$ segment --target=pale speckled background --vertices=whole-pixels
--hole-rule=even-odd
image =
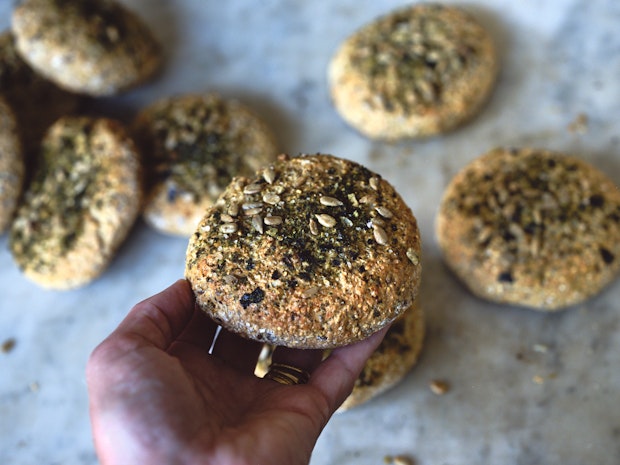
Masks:
[[[496,38],[502,58],[502,72],[496,91],[481,115],[462,129],[443,137],[392,145],[369,142],[345,125],[330,106],[325,80],[326,64],[339,42],[363,24],[405,2],[361,0],[316,1],[286,0],[208,2],[199,0],[125,0],[143,15],[165,45],[167,68],[153,83],[123,96],[95,103],[97,111],[129,121],[137,109],[159,97],[183,92],[212,90],[241,99],[262,115],[278,134],[283,150],[291,153],[324,151],[362,162],[394,183],[418,218],[424,241],[424,276],[420,301],[427,313],[428,332],[420,363],[399,386],[369,404],[333,418],[318,441],[312,465],[382,464],[384,455],[405,453],[422,465],[510,464],[617,465],[620,461],[620,283],[615,282],[598,297],[559,314],[547,315],[519,308],[495,306],[472,297],[442,265],[433,233],[434,217],[443,188],[462,165],[495,145],[530,145],[565,151],[585,158],[620,182],[620,85],[620,3],[614,0],[549,0],[448,2],[462,5],[480,19]],[[6,236],[0,238],[0,342],[14,337],[17,345],[10,353],[0,355],[0,464],[96,464],[89,428],[83,367],[90,352],[116,325],[132,305],[182,276],[186,240],[162,236],[139,223],[104,276],[84,289],[67,292],[45,292],[22,277],[9,256]],[[433,378],[449,381],[451,390],[440,398],[427,387]],[[572,133],[567,127],[583,112],[588,120],[586,133]],[[0,28],[8,27],[11,1],[0,1]]]

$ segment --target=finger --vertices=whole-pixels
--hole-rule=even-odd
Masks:
[[[182,278],[163,291],[135,305],[109,338],[123,337],[127,340],[139,345],[146,344],[153,345],[165,351],[183,331],[190,321],[194,313],[194,297],[189,283]]]
[[[319,389],[330,404],[330,408],[334,411],[338,408],[350,393],[366,362],[382,341],[388,328],[386,327],[371,336],[367,339],[345,347],[335,349],[324,362],[320,364],[313,374],[309,383]]]
[[[215,342],[213,349],[213,355],[221,359],[234,368],[241,372],[253,375],[263,343],[247,339],[222,328]]]

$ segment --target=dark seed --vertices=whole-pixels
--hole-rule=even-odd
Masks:
[[[613,253],[612,253],[607,249],[603,247],[600,247],[600,253],[603,260],[606,264],[610,264],[614,261],[615,257]]]
[[[257,287],[250,293],[244,293],[240,300],[240,303],[245,310],[250,304],[255,303],[259,303],[265,298],[265,293],[262,289]]]

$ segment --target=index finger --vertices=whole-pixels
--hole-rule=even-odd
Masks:
[[[352,391],[355,382],[368,359],[380,344],[389,328],[385,327],[364,340],[345,347],[334,349],[327,359],[320,364],[313,374],[309,383],[319,389],[330,404],[331,410],[335,411]]]

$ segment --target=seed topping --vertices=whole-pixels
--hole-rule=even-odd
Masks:
[[[269,215],[264,218],[264,223],[269,226],[273,226],[278,225],[282,223],[282,218],[279,216],[273,216]]]
[[[274,193],[272,193],[268,192],[263,195],[263,201],[268,204],[272,205],[276,205],[281,200],[280,196]]]
[[[263,221],[262,217],[258,215],[256,215],[252,217],[252,225],[256,231],[260,233],[261,234],[263,234],[264,230]]]
[[[317,220],[321,225],[325,227],[330,228],[334,227],[337,224],[336,219],[331,216],[327,214],[316,214],[315,216]]]
[[[263,203],[261,202],[250,202],[242,204],[242,209],[245,210],[250,210],[263,207]]]
[[[320,199],[320,203],[325,206],[342,206],[343,202],[333,197],[327,196],[321,196]]]
[[[417,266],[419,263],[419,257],[417,253],[411,248],[409,248],[408,250],[407,248],[406,255],[407,257],[413,264]]]
[[[221,233],[227,234],[231,234],[237,231],[238,228],[236,223],[225,223],[221,225],[220,225],[219,229]]]
[[[388,236],[385,230],[380,226],[373,224],[373,232],[374,238],[377,243],[381,245],[386,245],[388,242]]]
[[[235,217],[238,215],[239,211],[239,204],[234,202],[230,204],[228,208],[228,214],[233,217]]]
[[[257,183],[253,183],[244,187],[243,192],[244,194],[249,195],[256,194],[262,191],[262,185]]]
[[[273,167],[269,167],[265,168],[263,172],[263,177],[265,181],[269,184],[272,184],[275,180],[276,176]]]
[[[381,216],[388,219],[393,217],[393,213],[387,208],[382,206],[378,206],[374,208]]]
[[[314,219],[310,219],[309,223],[309,227],[311,234],[316,235],[320,234],[319,233],[319,230],[317,224]]]

